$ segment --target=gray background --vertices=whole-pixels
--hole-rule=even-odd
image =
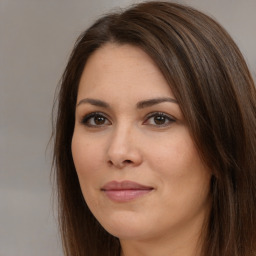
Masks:
[[[128,4],[138,2],[129,0],[77,0],[73,1],[61,0],[0,0],[0,123],[0,256],[49,256],[62,255],[59,238],[56,226],[56,212],[54,208],[52,185],[50,180],[51,148],[46,151],[47,144],[51,133],[51,110],[55,88],[62,73],[75,40],[78,35],[101,14],[116,7],[126,7]],[[231,34],[244,54],[252,72],[255,78],[256,70],[256,53],[255,49],[256,41],[256,0],[188,0],[175,2],[187,3],[204,11],[217,19]]]

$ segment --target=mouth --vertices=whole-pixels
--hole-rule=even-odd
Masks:
[[[154,188],[152,187],[143,185],[135,182],[129,181],[125,181],[119,182],[115,181],[111,181],[103,186],[101,189],[110,200],[117,202],[127,202],[133,200],[134,200],[151,192]]]

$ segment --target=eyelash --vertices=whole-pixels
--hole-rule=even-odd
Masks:
[[[162,112],[152,112],[146,116],[146,120],[143,123],[143,125],[147,125],[148,122],[148,124],[148,125],[153,126],[160,128],[165,127],[176,121],[173,117]],[[101,112],[93,112],[91,113],[86,115],[82,118],[81,123],[86,126],[88,127],[95,128],[99,128],[103,127],[107,125],[111,125],[111,123],[106,115]],[[148,121],[152,118],[155,118],[158,117],[164,118],[164,124],[150,124],[149,125]],[[104,124],[98,124],[100,125],[95,124],[95,118],[97,117],[105,119],[103,120],[109,122],[108,124],[102,123]],[[92,120],[93,120],[94,124],[90,124],[89,121]]]
[[[100,125],[94,124],[95,125],[89,124],[90,119],[92,119],[96,117],[105,118],[103,119],[108,120],[108,117],[104,114],[100,112],[93,112],[91,113],[86,115],[82,118],[81,123],[86,126],[96,128],[102,127],[105,125],[103,124],[104,125]],[[95,120],[94,121],[95,123]]]
[[[149,120],[152,118],[159,117],[164,118],[165,122],[166,123],[158,125],[156,124],[151,124],[149,125],[155,126],[161,128],[161,127],[165,127],[176,121],[175,118],[162,112],[154,112],[147,115],[146,120],[146,121],[142,123],[144,124]],[[167,120],[167,124],[166,122]]]

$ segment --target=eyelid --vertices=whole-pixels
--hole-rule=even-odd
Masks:
[[[98,115],[99,116],[101,116],[105,118],[109,121],[110,125],[112,123],[108,115],[102,112],[94,111],[96,112],[91,112],[82,116],[80,120],[80,123],[83,125],[85,125],[89,127],[97,127],[97,125],[90,125],[86,123],[89,119],[94,117]],[[101,127],[105,125],[100,126],[99,124],[98,127]]]
[[[158,112],[152,112],[147,115],[145,119],[147,119],[142,123],[144,124],[151,118],[157,116],[162,116],[168,119],[170,123],[171,122],[172,123],[176,121],[176,118],[171,115],[164,112],[156,111]],[[169,122],[168,124],[158,125],[151,125],[153,126],[164,127],[170,125]]]
[[[113,124],[109,116],[106,114],[102,112],[94,111],[96,112],[91,112],[82,116],[80,120],[79,120],[81,124],[86,126],[89,127],[95,128],[99,128]],[[145,125],[149,125],[154,126],[159,128],[168,126],[172,123],[176,121],[176,118],[171,115],[164,112],[158,111],[154,112],[152,112],[146,115],[146,116],[142,124]],[[104,118],[109,122],[108,124],[96,125],[91,125],[87,122],[92,118],[96,116],[100,116]],[[146,122],[148,122],[150,118],[156,117],[157,116],[161,116],[167,119],[168,122],[163,124],[150,124]]]

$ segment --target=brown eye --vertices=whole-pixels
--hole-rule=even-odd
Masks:
[[[94,119],[94,123],[97,125],[103,125],[105,123],[106,119],[105,117],[99,116],[95,116]]]
[[[166,117],[162,116],[155,116],[154,119],[154,123],[158,125],[162,125],[165,124],[166,120]]]
[[[175,122],[175,119],[171,116],[161,112],[155,112],[157,113],[153,113],[149,114],[149,115],[146,120],[143,124],[159,127],[159,128],[168,126]]]
[[[108,120],[109,119],[102,114],[100,113],[90,113],[90,114],[85,116],[81,121],[81,123],[89,127],[95,127],[95,128],[109,125],[112,123]]]

